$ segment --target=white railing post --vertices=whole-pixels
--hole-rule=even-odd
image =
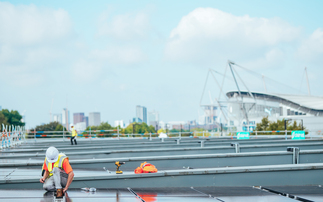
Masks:
[[[90,142],[92,140],[91,133],[91,126],[90,129]]]

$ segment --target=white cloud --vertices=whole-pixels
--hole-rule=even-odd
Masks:
[[[86,83],[87,81],[91,81],[96,78],[99,77],[102,69],[102,65],[94,61],[84,60],[86,59],[81,59],[75,63],[72,68],[72,75],[74,80],[77,81],[82,81]]]
[[[88,52],[84,53],[86,56],[76,61],[72,67],[72,72],[74,80],[78,81],[81,80],[85,83],[91,82],[95,79],[99,78],[103,75],[111,76],[111,71],[115,71],[115,67],[126,66],[130,66],[139,64],[147,59],[145,55],[140,48],[127,46],[122,47],[120,46],[114,46],[116,47],[109,46],[104,49],[100,49],[88,50]],[[119,88],[122,89],[122,87]]]
[[[323,30],[320,28],[319,28],[313,32],[306,40],[304,40],[298,50],[297,55],[299,56],[306,61],[315,61],[319,60],[322,61],[323,51]]]
[[[43,8],[44,9],[40,9],[34,5],[21,5],[15,6],[9,3],[4,2],[0,2],[0,44],[23,45],[34,45],[39,43],[44,42],[50,43],[52,40],[56,41],[56,40],[64,38],[72,33],[72,25],[71,21],[67,12],[62,9],[55,10]]]
[[[111,64],[118,64],[127,65],[136,64],[146,60],[146,56],[142,51],[140,48],[127,46],[117,46],[113,47],[108,47],[105,49],[101,50],[97,49],[92,51],[90,54],[91,58],[99,60],[103,62],[107,62]]]
[[[212,61],[213,64],[215,58],[225,60],[229,59],[236,60],[251,58],[259,58],[263,57],[267,60],[278,58],[271,55],[275,53],[270,50],[283,43],[289,43],[299,39],[301,29],[290,25],[286,22],[278,18],[267,19],[265,18],[253,18],[247,15],[241,16],[237,16],[212,8],[198,8],[182,18],[177,27],[172,30],[167,44],[165,50],[165,54],[166,58],[175,61],[200,62]]]
[[[2,79],[11,84],[24,86],[29,85],[34,85],[45,80],[41,79],[48,74],[49,69],[57,69],[57,64],[68,57],[68,42],[73,34],[73,30],[72,23],[67,12],[61,9],[56,10],[44,8],[39,8],[34,5],[20,5],[16,6],[5,2],[0,2],[0,71],[4,74],[9,76]]]
[[[131,40],[143,38],[147,36],[147,32],[149,29],[149,20],[148,15],[144,13],[130,14],[119,15],[115,16],[111,19],[110,20],[107,13],[103,13],[100,18],[99,20],[98,29],[98,35],[101,36],[111,36],[118,39],[125,40]]]
[[[266,69],[264,68],[278,69],[283,67],[286,57],[287,54],[282,50],[278,48],[274,48],[269,50],[268,51],[263,53],[263,55],[257,58],[257,57],[245,63],[244,65],[249,68],[254,69]]]

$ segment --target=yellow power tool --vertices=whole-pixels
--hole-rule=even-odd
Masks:
[[[117,167],[116,174],[121,174],[124,172],[120,170],[119,171],[120,166],[126,163],[124,162],[122,162],[116,161],[115,164]]]

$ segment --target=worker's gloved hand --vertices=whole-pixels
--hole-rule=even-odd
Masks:
[[[45,179],[44,178],[40,178],[40,182],[43,183],[45,182]]]

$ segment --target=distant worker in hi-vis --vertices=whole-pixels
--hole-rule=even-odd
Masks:
[[[68,189],[68,188],[72,182],[74,177],[74,173],[72,168],[69,162],[69,158],[64,154],[63,153],[59,153],[57,149],[54,147],[49,147],[46,152],[46,156],[42,169],[42,176],[43,176],[40,180],[41,183],[44,183],[43,188],[47,191],[56,191],[56,197],[58,198],[62,198],[64,194]]]
[[[77,132],[74,127],[75,126],[71,126],[72,128],[72,134],[71,141],[71,145],[73,145],[73,139],[76,146],[77,144],[76,138],[77,136]]]

